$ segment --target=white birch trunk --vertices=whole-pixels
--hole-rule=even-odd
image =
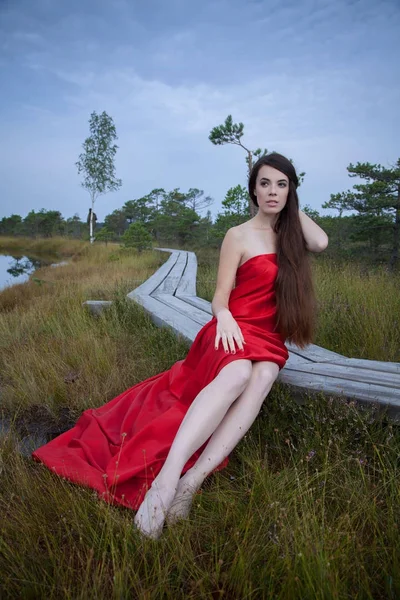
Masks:
[[[90,243],[92,244],[94,241],[93,228],[93,224],[94,206],[94,200],[92,196],[92,208],[90,218]]]

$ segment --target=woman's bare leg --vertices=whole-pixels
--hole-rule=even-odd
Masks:
[[[188,516],[194,495],[201,486],[208,474],[224,460],[230,453],[251,426],[258,414],[265,398],[269,392],[279,372],[279,368],[277,364],[271,362],[261,361],[253,364],[252,376],[247,386],[238,399],[233,403],[216,429],[206,447],[193,467],[186,472],[179,481],[175,497],[167,515],[169,525],[180,519]]]
[[[137,512],[133,521],[143,534],[156,539],[161,534],[166,514],[175,496],[179,479],[183,468],[188,460],[204,443],[212,434],[221,422],[230,406],[246,387],[252,372],[252,364],[250,360],[244,359],[239,359],[222,368],[217,377],[200,392],[191,404],[178,430],[163,467],[153,482]]]

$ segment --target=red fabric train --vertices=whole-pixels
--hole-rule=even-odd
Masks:
[[[236,284],[230,295],[229,308],[240,327],[245,340],[244,351],[226,354],[220,342],[219,349],[215,351],[216,321],[214,317],[199,331],[185,359],[177,362],[168,370],[137,384],[99,408],[85,410],[74,427],[33,452],[32,456],[57,474],[77,483],[93,488],[108,502],[121,504],[134,510],[138,509],[148,489],[162,467],[176,434],[188,408],[200,391],[214,379],[222,368],[232,361],[245,358],[255,361],[273,361],[282,369],[288,358],[288,352],[282,336],[274,331],[276,320],[276,306],[274,284],[278,270],[276,254],[263,254],[252,257],[237,269]],[[184,466],[183,473],[193,466],[207,444],[208,440],[192,456]],[[218,471],[228,466],[228,457],[213,471]]]

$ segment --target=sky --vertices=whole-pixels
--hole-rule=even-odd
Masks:
[[[308,205],[324,214],[335,214],[320,207],[332,194],[350,189],[355,182],[347,173],[349,163],[368,162],[391,166],[399,158],[400,118],[400,0],[121,0],[0,0],[0,218],[16,213],[25,216],[32,209],[59,210],[65,218],[78,214],[85,220],[90,204],[89,194],[83,187],[75,165],[89,131],[90,113],[105,111],[113,118],[117,133],[116,176],[123,180],[119,191],[99,197],[94,208],[99,220],[131,199],[138,198],[156,188],[188,190],[196,187],[215,199],[210,211],[215,216],[229,187],[246,184],[247,172],[244,150],[234,145],[215,146],[207,139],[212,128],[223,123],[229,114],[244,125],[243,144],[252,149],[260,147],[278,151],[292,159],[298,172],[307,172],[299,191],[301,206]]]

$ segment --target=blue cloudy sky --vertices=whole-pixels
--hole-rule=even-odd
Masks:
[[[319,209],[332,193],[348,189],[355,182],[347,176],[346,166],[351,162],[367,161],[389,165],[399,158],[399,133],[400,76],[399,72],[400,0],[59,0],[0,0],[1,93],[0,98],[0,218],[15,213],[25,216],[30,209],[58,209],[66,218],[76,213],[85,219],[89,205],[89,194],[81,188],[75,164],[87,134],[90,112],[107,111],[113,118],[118,132],[117,176],[123,179],[123,187],[116,193],[100,197],[95,206],[99,220],[129,199],[140,197],[157,187],[188,189],[195,186],[215,198],[213,214],[217,212],[228,187],[246,183],[245,153],[236,146],[213,146],[208,139],[209,131],[232,113],[234,121],[245,123],[243,142],[250,148],[265,147],[291,157],[299,170],[307,171],[306,179],[300,190],[300,202]]]

